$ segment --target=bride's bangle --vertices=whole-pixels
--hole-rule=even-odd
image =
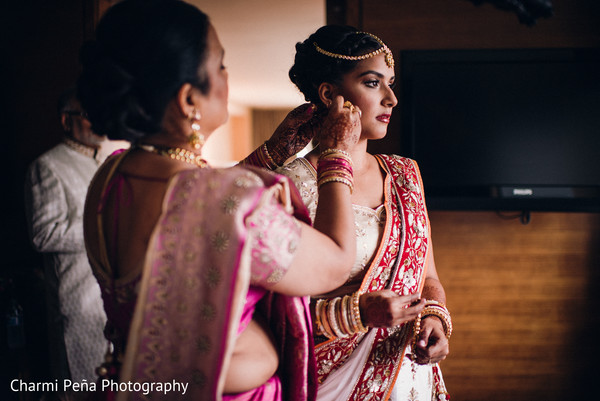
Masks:
[[[449,312],[447,308],[443,303],[433,300],[426,300],[425,307],[422,311],[419,316],[419,321],[428,316],[435,316],[440,319],[442,323],[446,337],[449,339],[452,333],[453,329],[451,317]]]
[[[327,149],[320,154],[317,164],[317,184],[318,188],[328,183],[335,182],[343,183],[349,187],[351,192],[353,191],[353,166],[351,156],[346,152],[339,149]]]

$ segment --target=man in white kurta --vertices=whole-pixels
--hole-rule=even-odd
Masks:
[[[104,138],[93,134],[90,124],[74,96],[73,90],[59,102],[59,113],[65,133],[64,141],[43,154],[30,165],[25,181],[26,207],[31,240],[35,249],[43,254],[48,318],[48,331],[51,375],[58,380],[70,379],[79,382],[86,378],[88,383],[96,380],[95,368],[103,362],[107,344],[102,333],[106,319],[103,307],[99,286],[91,270],[84,245],[82,216],[88,186],[101,161],[100,146]]]

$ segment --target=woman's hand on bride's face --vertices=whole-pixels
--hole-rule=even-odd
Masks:
[[[327,114],[323,118],[320,129],[317,135],[317,139],[322,150],[333,148],[350,151],[359,140],[361,132],[360,109],[356,106],[349,106],[344,100],[343,96],[336,96],[329,108]]]

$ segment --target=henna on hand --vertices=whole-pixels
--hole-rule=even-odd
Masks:
[[[315,113],[316,106],[312,104],[304,104],[291,111],[277,128],[267,143],[268,150],[275,163],[282,166],[286,160],[300,151],[309,144],[318,128],[318,121],[315,117]]]
[[[449,353],[449,342],[445,335],[441,321],[436,316],[426,316],[421,322],[421,329],[413,351],[412,351],[416,358],[416,362],[419,364],[437,363],[445,359]]]
[[[352,109],[343,106],[344,100],[341,96],[337,96],[323,119],[321,127],[318,132],[317,139],[322,150],[329,148],[339,148],[343,150],[349,150],[358,142],[361,133],[360,110],[356,106]]]
[[[365,324],[371,327],[393,327],[398,325],[415,319],[423,309],[424,305],[424,300],[418,300],[418,294],[403,296],[399,295],[390,290],[380,290],[382,291],[369,292],[361,295],[360,305],[361,307],[361,316]]]

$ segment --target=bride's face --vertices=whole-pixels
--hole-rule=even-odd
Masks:
[[[362,113],[361,118],[362,132],[360,136],[364,139],[382,139],[386,134],[393,108],[397,105],[398,101],[392,89],[395,81],[394,69],[388,66],[385,60],[385,54],[381,54],[359,62],[356,68],[344,76],[340,85],[338,85],[339,94],[359,107]]]
[[[227,107],[228,101],[228,73],[223,63],[224,59],[224,51],[214,27],[210,25],[208,30],[207,39],[207,55],[204,67],[207,74],[210,85],[208,93],[204,95],[204,104],[200,123],[202,133],[209,134],[227,121],[228,115],[228,111]]]

